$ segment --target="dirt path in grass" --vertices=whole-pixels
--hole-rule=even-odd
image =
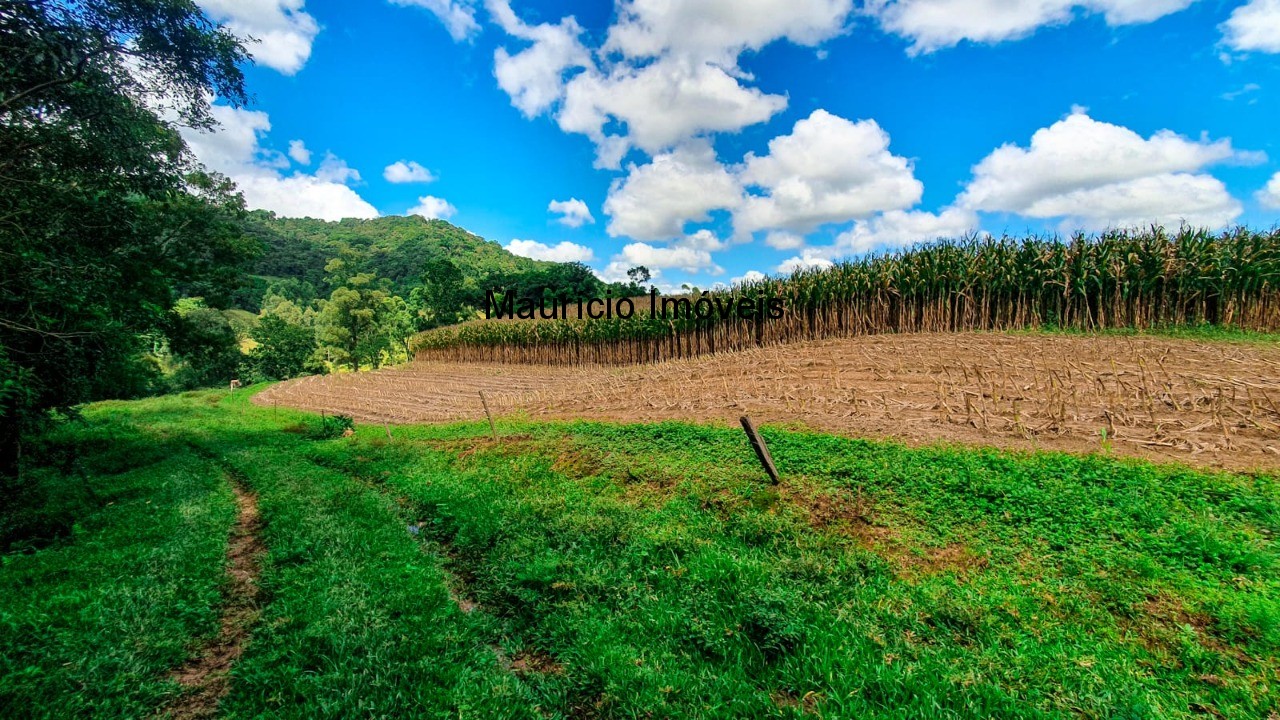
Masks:
[[[161,710],[159,716],[180,719],[207,718],[216,716],[219,703],[230,689],[230,670],[243,652],[251,630],[259,615],[257,600],[259,593],[258,581],[262,559],[266,550],[259,533],[261,525],[256,495],[249,490],[244,478],[237,470],[223,465],[223,469],[232,485],[238,510],[237,519],[230,535],[227,550],[227,572],[230,584],[222,609],[218,636],[200,649],[194,657],[173,673],[172,678],[185,688],[184,693]]]
[[[733,424],[745,413],[759,424],[792,424],[848,436],[894,439],[917,445],[944,442],[1027,450],[1043,449],[1082,453],[1098,452],[1238,470],[1280,470],[1280,345],[1264,343],[1183,340],[1149,337],[958,333],[871,336],[810,342],[647,365],[623,367],[564,367],[423,362],[373,372],[304,378],[279,384],[254,397],[254,402],[347,414],[364,421],[427,422],[485,419],[477,391],[484,390],[494,414],[535,419],[676,420]]]

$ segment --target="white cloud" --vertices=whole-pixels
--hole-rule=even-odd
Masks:
[[[741,190],[735,178],[718,162],[710,143],[698,140],[656,157],[649,163],[641,166],[631,165],[627,178],[613,181],[603,208],[611,218],[606,230],[612,236],[627,236],[640,240],[664,240],[682,236],[686,223],[707,221],[711,210],[734,207],[740,200]]]
[[[595,223],[595,220],[585,202],[576,198],[570,198],[569,200],[563,201],[552,200],[547,207],[549,212],[561,215],[557,220],[560,224],[573,228],[578,228],[585,224]]]
[[[313,41],[320,28],[314,18],[303,10],[305,0],[198,0],[197,4],[216,22],[223,23],[236,36],[257,41],[246,43],[247,48],[257,62],[287,75],[293,75],[303,67],[309,58]]]
[[[1113,26],[1146,23],[1186,8],[1196,0],[1034,0],[1015,2],[1007,0],[869,0],[864,11],[875,17],[885,30],[911,40],[909,54],[927,53],[953,46],[963,41],[994,43],[1026,37],[1040,27],[1065,24],[1073,20],[1078,13],[1102,14],[1107,24]]]
[[[995,150],[974,167],[974,177],[958,200],[958,206],[973,210],[1011,212],[1033,218],[1063,218],[1063,229],[1100,229],[1111,226],[1141,225],[1152,222],[1174,225],[1184,222],[1212,227],[1224,226],[1240,214],[1240,204],[1228,194],[1222,183],[1209,175],[1192,174],[1208,165],[1222,161],[1249,162],[1258,160],[1258,154],[1237,152],[1227,139],[1211,142],[1206,137],[1195,142],[1164,129],[1146,139],[1126,128],[1094,120],[1077,108],[1070,116],[1034,134],[1028,149],[1009,143]]]
[[[810,249],[805,249],[801,255],[792,257],[782,262],[775,268],[776,272],[789,275],[799,270],[822,269],[832,267],[834,263],[830,260],[820,255],[817,251]]]
[[[327,150],[324,158],[315,173],[316,177],[323,181],[340,184],[345,184],[349,182],[359,182],[361,177],[358,171],[348,166],[346,162]]]
[[[418,215],[427,219],[448,219],[456,213],[456,208],[444,199],[428,195],[419,197],[417,205],[407,211],[406,215]]]
[[[707,229],[700,229],[693,233],[674,243],[678,246],[686,247],[701,251],[717,251],[726,248],[726,243],[719,238],[711,231]]]
[[[511,98],[512,104],[528,117],[536,116],[561,99],[564,93],[564,75],[568,70],[593,66],[590,54],[578,39],[583,31],[573,16],[565,17],[557,24],[525,25],[515,14],[506,0],[490,0],[488,4],[490,12],[501,27],[512,36],[533,43],[527,48],[513,55],[500,46],[494,53],[495,75],[499,85]]]
[[[1236,8],[1225,22],[1220,25],[1226,45],[1238,51],[1254,51],[1270,53],[1280,53],[1280,0],[1251,0],[1251,2]]]
[[[811,46],[841,33],[845,19],[853,7],[851,0],[622,0],[618,5],[618,21],[609,31],[605,51],[618,51],[632,58],[654,57],[667,53],[732,63],[742,51],[758,49],[776,40],[787,39],[800,45]]]
[[[440,20],[453,40],[460,41],[467,39],[479,31],[480,27],[476,21],[473,8],[465,2],[456,2],[452,0],[390,0],[392,4],[404,7],[409,6],[421,7],[429,11]]]
[[[650,269],[678,269],[689,273],[707,272],[713,275],[724,272],[712,259],[710,252],[690,246],[678,245],[667,247],[659,247],[644,243],[632,243],[623,247],[621,252],[615,262],[621,261],[629,267],[643,265]]]
[[[621,252],[613,257],[610,263],[599,276],[606,281],[626,281],[626,270],[641,264],[651,271],[654,283],[660,288],[665,287],[659,280],[663,269],[676,269],[691,273],[706,272],[712,275],[721,275],[724,271],[713,259],[711,253],[725,248],[726,244],[710,230],[702,229],[679,238],[664,247],[646,243],[631,243],[623,247]]]
[[[329,152],[316,174],[295,173],[287,176],[280,173],[289,163],[281,153],[261,147],[260,140],[271,128],[269,116],[264,112],[213,105],[211,111],[219,126],[210,133],[181,127],[181,133],[195,156],[206,168],[227,175],[240,189],[250,209],[265,209],[286,216],[336,220],[346,217],[370,218],[378,216],[378,211],[345,183],[359,178],[358,173]]]
[[[798,121],[790,135],[777,137],[769,142],[769,153],[761,158],[748,153],[741,176],[742,184],[761,188],[764,194],[748,196],[734,214],[734,229],[740,236],[767,229],[807,232],[823,224],[844,222],[869,216],[879,212],[910,207],[920,200],[924,186],[915,178],[908,160],[888,152],[889,137],[874,120],[850,121],[817,109],[806,119]]]
[[[591,248],[565,241],[553,246],[534,241],[515,239],[504,247],[513,254],[538,260],[544,260],[558,262],[589,262],[594,260],[594,253]]]
[[[350,188],[344,185],[323,180],[311,175],[296,174],[290,176],[280,177],[253,175],[233,178],[245,197],[249,208],[270,210],[280,215],[292,217],[309,217],[332,221],[348,217],[369,218],[378,217],[378,211]]]
[[[1256,92],[1262,88],[1258,83],[1247,83],[1239,89],[1222,93],[1220,97],[1225,100],[1232,101],[1240,97],[1249,95]],[[1252,104],[1256,103],[1256,98],[1249,103]]]
[[[533,44],[515,55],[503,47],[495,52],[495,75],[515,106],[528,117],[553,110],[561,130],[587,136],[597,145],[597,167],[615,169],[633,146],[653,156],[702,134],[732,132],[768,120],[787,106],[787,98],[750,87],[753,78],[737,66],[740,55],[782,39],[811,47],[843,31],[853,0],[622,0],[605,42],[594,53],[581,42],[582,29],[571,15],[556,24],[526,25],[513,13],[507,0],[488,0],[489,11],[507,34]]]
[[[303,165],[308,165],[311,161],[311,152],[306,148],[305,143],[301,140],[293,140],[289,143],[288,150],[288,155],[296,162]]]
[[[831,257],[842,256],[851,253],[863,253],[879,249],[902,247],[922,242],[928,242],[943,238],[955,238],[964,236],[977,230],[979,223],[976,213],[965,208],[949,207],[937,213],[916,210],[912,211],[895,210],[855,224],[852,228],[838,236],[833,247],[824,249]]]
[[[765,243],[769,246],[779,250],[796,250],[805,246],[805,240],[803,236],[798,234],[782,231],[772,231],[767,234],[765,238]]]
[[[1174,173],[1146,177],[1102,187],[1082,188],[1060,195],[1040,199],[1023,213],[1032,217],[1065,217],[1061,227],[1065,230],[1144,226],[1153,223],[1175,227],[1183,223],[1198,227],[1220,228],[1231,223],[1242,211],[1241,204],[1229,194],[1222,182],[1207,174]]]
[[[1270,209],[1280,209],[1280,172],[1276,172],[1270,179],[1264,188],[1258,192],[1256,197],[1263,206]]]
[[[570,79],[565,89],[565,98],[557,119],[562,130],[585,135],[604,147],[598,163],[599,167],[616,167],[627,147],[633,145],[651,154],[667,149],[699,134],[733,131],[765,121],[786,107],[788,101],[784,96],[767,94],[743,84],[725,68],[708,63],[664,57],[640,67],[620,64],[607,73],[589,70]],[[625,136],[607,134],[604,129],[613,120],[626,126]]]
[[[737,285],[741,283],[754,283],[768,278],[765,274],[755,270],[749,270],[741,276],[732,278],[729,285]]]
[[[415,161],[400,160],[384,168],[383,176],[388,182],[400,184],[407,183],[430,183],[437,179],[431,171]]]

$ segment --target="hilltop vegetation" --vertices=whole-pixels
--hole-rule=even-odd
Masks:
[[[520,296],[577,298],[610,292],[639,293],[638,285],[604,284],[583,264],[543,262],[513,255],[503,247],[441,220],[428,220],[415,216],[329,222],[311,219],[280,218],[261,211],[246,214],[242,230],[258,250],[245,279],[229,296],[240,315],[223,313],[238,339],[253,341],[241,373],[247,379],[281,379],[346,365],[354,370],[408,359],[407,338],[417,331],[461,322],[479,315],[489,290],[510,291]],[[308,333],[313,337],[309,352],[281,351],[277,346],[283,334],[293,344]],[[259,319],[246,323],[244,313]]]
[[[411,333],[467,318],[481,301],[486,284],[537,294],[548,288],[573,295],[599,292],[602,283],[585,267],[522,259],[451,224],[414,217],[326,222],[249,213],[232,182],[201,169],[185,145],[179,127],[211,128],[210,97],[236,108],[247,100],[240,66],[249,56],[233,34],[212,22],[189,0],[107,1],[89,3],[23,2],[0,5],[0,148],[0,276],[0,479],[17,472],[21,436],[89,401],[219,385],[233,378],[277,378],[347,366],[356,369],[405,359]]]

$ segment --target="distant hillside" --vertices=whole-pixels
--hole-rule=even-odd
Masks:
[[[495,275],[506,275],[547,269],[556,264],[513,255],[496,242],[487,240],[442,220],[427,220],[418,216],[388,216],[365,220],[350,218],[335,222],[304,218],[281,218],[262,211],[251,213],[250,232],[262,240],[265,250],[252,271],[255,275],[271,278],[296,278],[320,287],[324,281],[326,261],[340,255],[345,248],[363,253],[365,267],[401,287],[415,285],[422,269],[429,261],[445,259],[457,266],[466,279],[476,280]]]
[[[246,222],[245,233],[261,242],[262,253],[249,268],[248,283],[234,292],[230,305],[256,313],[268,288],[303,303],[329,294],[325,265],[336,257],[352,262],[357,272],[372,272],[389,283],[392,292],[407,298],[412,289],[422,284],[424,271],[442,260],[452,264],[460,275],[459,300],[471,307],[482,307],[486,289],[513,288],[522,296],[538,297],[542,293],[575,299],[602,294],[610,286],[618,293],[641,294],[645,290],[635,285],[602,284],[587,267],[579,263],[560,263],[534,260],[512,254],[502,246],[442,220],[427,220],[418,216],[390,216],[371,219],[346,219],[334,222],[305,218],[282,218],[265,211],[253,211]]]

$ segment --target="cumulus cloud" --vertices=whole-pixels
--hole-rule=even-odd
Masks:
[[[404,7],[413,6],[424,8],[437,17],[445,27],[452,39],[456,41],[463,41],[481,30],[475,18],[474,9],[467,3],[450,0],[390,0],[392,4]]]
[[[558,262],[589,262],[595,259],[594,253],[591,248],[566,241],[561,242],[553,246],[534,241],[517,239],[512,241],[504,247],[513,254],[534,259]]]
[[[821,255],[817,250],[807,249],[800,255],[789,258],[781,263],[775,268],[776,272],[788,275],[800,270],[821,269],[832,267],[834,263]]]
[[[214,131],[201,131],[189,128],[179,129],[195,156],[205,167],[228,176],[239,187],[250,209],[265,209],[286,216],[336,220],[346,217],[370,218],[378,216],[378,211],[345,183],[359,179],[359,174],[330,152],[314,174],[296,173],[286,176],[280,171],[289,165],[282,153],[261,147],[260,140],[271,128],[269,116],[264,112],[213,105],[211,111],[219,126]],[[290,155],[298,159],[291,143]]]
[[[888,151],[889,137],[874,120],[850,121],[818,109],[808,117],[796,123],[791,134],[775,138],[768,143],[769,153],[763,157],[747,154],[741,176],[742,184],[759,188],[763,193],[748,195],[734,213],[734,229],[740,236],[767,229],[804,233],[826,223],[839,223],[870,216],[879,212],[910,207],[921,199],[923,185],[914,176],[909,161]]]
[[[456,213],[456,208],[444,199],[428,195],[417,198],[419,203],[407,211],[406,215],[418,215],[427,219],[448,219]]]
[[[671,57],[665,57],[643,66],[620,64],[607,73],[590,70],[571,78],[565,89],[565,100],[556,120],[563,131],[585,135],[601,145],[598,167],[616,167],[628,146],[635,146],[651,154],[670,148],[689,138],[706,133],[732,131],[767,120],[787,106],[785,96],[768,94],[744,85],[725,68],[712,64]],[[626,126],[626,135],[605,133],[605,127],[615,121]]]
[[[301,140],[293,140],[289,143],[288,150],[288,155],[296,162],[303,165],[308,165],[311,161],[311,151],[306,148],[305,143]]]
[[[838,236],[833,247],[828,250],[832,257],[854,253],[865,253],[873,250],[904,247],[913,244],[932,241],[942,238],[955,238],[964,236],[976,231],[980,222],[975,212],[964,208],[948,207],[937,213],[917,210],[909,211],[894,210],[864,221],[856,222],[852,228]]]
[[[731,279],[730,284],[733,285],[737,285],[743,283],[754,283],[766,279],[767,277],[764,273],[754,270],[749,270],[742,275]]]
[[[782,231],[772,231],[767,234],[765,238],[765,243],[769,246],[781,250],[794,250],[802,248],[805,244],[805,240],[803,236],[798,234]]]
[[[383,177],[389,182],[398,184],[409,183],[430,183],[437,179],[431,171],[415,161],[400,160],[384,168]]]
[[[637,58],[655,57],[666,53],[733,63],[739,53],[760,48],[776,40],[786,39],[800,45],[813,46],[839,33],[852,7],[851,0],[625,0],[618,3],[618,21],[610,29],[604,49]]]
[[[597,146],[597,167],[617,169],[630,148],[637,148],[651,155],[665,151],[701,134],[735,131],[768,120],[787,106],[786,96],[767,94],[749,84],[753,78],[738,67],[739,55],[781,39],[811,47],[843,31],[853,0],[625,0],[619,3],[616,21],[595,53],[581,43],[582,29],[571,15],[554,24],[526,25],[513,13],[507,0],[489,0],[490,13],[510,36],[533,44],[515,55],[503,47],[495,53],[495,76],[516,107],[529,117],[552,110],[560,129],[589,137]]]
[[[282,216],[297,217],[308,217],[334,221],[349,217],[372,218],[379,215],[376,209],[350,188],[341,184],[326,181],[312,175],[296,174],[291,176],[277,177],[262,175],[252,175],[233,178],[250,208],[271,210]]]
[[[664,247],[643,243],[631,243],[623,247],[618,259],[628,267],[642,265],[650,269],[676,269],[691,273],[704,272],[714,275],[720,274],[724,271],[713,261],[710,252],[692,246],[678,245]]]
[[[552,200],[548,206],[548,211],[562,216],[557,219],[560,224],[573,228],[578,228],[585,224],[595,223],[595,220],[585,202],[576,198],[570,198],[569,200],[563,201]]]
[[[1064,229],[1098,229],[1158,222],[1175,225],[1181,222],[1217,228],[1232,221],[1242,210],[1220,181],[1207,174],[1195,174],[1208,165],[1225,161],[1252,162],[1259,160],[1257,153],[1243,153],[1233,149],[1229,140],[1191,140],[1164,129],[1145,139],[1127,128],[1094,120],[1078,108],[1070,116],[1033,134],[1029,148],[1006,143],[974,166],[974,177],[956,203],[970,210],[1010,212],[1033,218],[1063,218]]]
[[[216,22],[224,24],[234,35],[250,41],[247,46],[255,61],[287,75],[293,75],[303,67],[309,58],[313,41],[320,28],[314,18],[303,10],[305,0],[198,0],[197,4]]]
[[[676,242],[677,245],[690,248],[701,251],[717,251],[725,248],[728,245],[711,231],[707,229],[700,229],[693,233]]]
[[[532,43],[528,47],[514,54],[502,47],[497,48],[494,55],[495,75],[499,85],[511,98],[512,104],[529,118],[540,114],[562,98],[564,93],[564,76],[569,70],[593,66],[590,54],[579,40],[582,30],[573,16],[566,17],[556,24],[545,23],[533,26],[527,25],[517,17],[506,0],[489,0],[488,8],[497,23],[511,36]]]
[[[1009,2],[1005,0],[869,0],[864,11],[878,20],[883,29],[912,41],[908,51],[912,55],[932,52],[968,41],[979,43],[994,43],[1026,37],[1040,27],[1067,24],[1079,14],[1101,14],[1111,27],[1149,22],[1188,7],[1196,0],[1036,0],[1029,2]]]
[[[1257,193],[1257,198],[1262,205],[1270,209],[1280,209],[1280,172],[1276,172],[1270,179],[1264,188]]]
[[[721,275],[724,271],[714,260],[711,253],[726,247],[726,243],[709,230],[703,229],[678,238],[663,246],[646,243],[631,243],[623,247],[599,276],[606,281],[626,281],[626,270],[641,264],[651,271],[655,286],[662,288],[670,287],[660,282],[661,270],[674,269],[691,273],[706,272],[712,275]]]
[[[1280,0],[1251,0],[1251,2],[1236,8],[1220,27],[1225,43],[1234,50],[1245,52],[1250,51],[1273,53],[1280,53]]]
[[[709,142],[698,140],[686,144],[670,152],[655,156],[650,163],[641,166],[631,165],[627,176],[612,183],[603,209],[611,218],[606,230],[612,236],[626,236],[641,240],[665,240],[682,236],[686,223],[707,221],[711,210],[734,207],[741,199],[741,189],[736,179],[718,161]]]
[[[338,184],[344,184],[350,182],[359,182],[361,177],[358,171],[348,166],[346,162],[327,150],[325,156],[315,173],[316,177],[323,181]]]

